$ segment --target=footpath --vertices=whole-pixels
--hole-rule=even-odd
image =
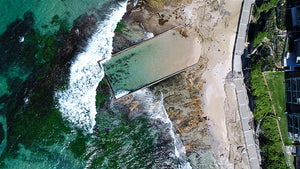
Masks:
[[[249,107],[249,101],[246,88],[244,82],[242,70],[242,56],[244,53],[247,36],[247,32],[249,24],[251,13],[252,6],[255,0],[244,0],[243,3],[241,12],[240,17],[233,53],[233,75],[234,75],[233,79],[235,83],[236,87],[236,93],[239,110],[240,117],[245,140],[245,144],[246,146],[250,164],[251,169],[260,169],[260,163],[261,159],[259,151],[259,147],[257,145],[255,141],[255,133],[252,127],[253,119],[253,115]]]

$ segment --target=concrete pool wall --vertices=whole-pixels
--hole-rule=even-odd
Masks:
[[[198,37],[194,36],[190,36],[186,33],[186,29],[183,27],[178,27],[161,34],[149,40],[143,42],[120,52],[114,55],[111,59],[104,63],[100,63],[104,70],[106,79],[115,98],[117,99],[127,94],[152,85],[181,72],[197,63],[200,57],[201,47]]]

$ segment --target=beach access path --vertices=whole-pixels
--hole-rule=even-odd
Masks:
[[[234,75],[233,79],[235,83],[236,89],[236,93],[239,110],[244,137],[251,168],[254,169],[260,169],[260,162],[261,156],[260,158],[259,148],[256,143],[254,137],[255,133],[253,128],[251,126],[253,119],[253,115],[249,107],[249,101],[246,88],[244,83],[244,79],[242,71],[242,56],[244,53],[247,36],[247,32],[249,24],[251,13],[252,6],[255,0],[244,0],[241,11],[240,16],[239,24],[237,33],[233,53],[233,75]]]

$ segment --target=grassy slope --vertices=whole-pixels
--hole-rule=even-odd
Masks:
[[[284,78],[284,72],[265,72],[265,73],[268,83],[272,96],[273,100],[272,103],[274,104],[276,111],[277,115],[282,119],[279,121],[282,135],[285,144],[290,145],[292,144],[292,140],[288,138],[287,127],[287,120],[285,112],[285,86],[283,82],[285,81]]]
[[[279,138],[275,117],[272,110],[271,105],[274,104],[277,114],[282,119],[279,121],[283,139],[286,144],[291,144],[291,140],[287,139],[287,126],[286,115],[284,114],[285,108],[285,90],[283,82],[284,82],[284,72],[266,73],[266,77],[268,81],[270,90],[274,100],[271,102],[268,95],[267,90],[264,86],[264,82],[261,74],[261,70],[265,65],[269,65],[268,70],[273,70],[275,67],[275,63],[278,63],[282,59],[281,50],[276,51],[277,55],[270,56],[269,50],[263,48],[262,52],[258,53],[252,60],[251,80],[252,93],[255,98],[255,111],[253,112],[256,120],[264,119],[261,128],[263,133],[260,139],[260,143],[262,152],[263,168],[287,168],[281,146],[281,142]],[[280,34],[280,30],[285,30],[284,17],[285,19],[285,6],[281,6],[281,3],[286,3],[279,0],[262,0],[260,5],[256,4],[253,9],[252,16],[253,18],[249,29],[248,40],[254,47],[262,42],[271,46],[273,45],[273,37]],[[279,16],[276,15],[275,7],[277,3],[280,11]],[[282,18],[280,22],[276,22],[277,17]],[[279,44],[283,42],[283,39],[279,39]]]
[[[284,76],[284,72],[265,72],[266,78],[268,82],[269,87],[271,92],[273,101],[271,102],[274,104],[278,117],[281,117],[281,121],[280,119],[279,123],[282,135],[285,145],[292,145],[292,139],[289,139],[288,137],[287,126],[287,118],[285,112],[285,86],[283,82],[285,81]],[[288,156],[291,167],[294,168],[293,163],[293,156]]]
[[[253,113],[256,120],[262,119],[263,121],[260,127],[261,127],[262,132],[260,136],[260,147],[262,151],[261,156],[262,154],[262,168],[274,169],[275,168],[287,168],[286,161],[282,149],[281,141],[279,136],[277,127],[275,117],[272,110],[272,104],[269,98],[267,86],[266,88],[263,77],[261,71],[262,63],[260,62],[252,67],[251,74],[251,81],[252,93],[255,98],[255,109]]]

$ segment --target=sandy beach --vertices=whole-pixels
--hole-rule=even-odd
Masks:
[[[231,78],[226,76],[231,73],[232,67],[232,54],[236,33],[239,14],[240,10],[239,10],[241,3],[237,0],[231,0],[226,3],[224,7],[231,14],[224,17],[221,21],[216,27],[212,33],[212,41],[208,43],[205,52],[208,59],[207,68],[204,72],[202,77],[206,82],[203,89],[204,93],[203,102],[204,100],[203,107],[204,114],[208,116],[213,123],[212,128],[214,132],[220,139],[224,140],[225,147],[229,144],[227,137],[226,118],[226,113],[232,113],[230,112],[226,112],[224,108],[226,99],[236,99],[234,98],[227,98],[225,88],[226,78]]]
[[[211,122],[211,129],[215,136],[221,140],[217,146],[220,152],[228,155],[229,162],[232,162],[229,155],[237,154],[240,159],[241,164],[234,164],[244,168],[249,168],[248,160],[245,152],[238,154],[238,147],[237,145],[244,145],[243,136],[241,130],[239,129],[240,125],[238,110],[236,103],[236,97],[231,74],[232,68],[232,55],[240,10],[241,2],[237,0],[225,1],[224,9],[231,14],[222,18],[219,24],[217,25],[212,33],[212,41],[208,44],[205,52],[208,59],[207,68],[204,72],[202,77],[206,82],[203,89],[204,94],[203,101],[203,114],[208,116]]]
[[[202,47],[197,50],[201,53],[199,63],[195,66],[185,71],[155,85],[150,87],[150,90],[157,95],[163,94],[164,106],[173,124],[175,131],[180,137],[185,147],[188,159],[193,168],[249,168],[249,163],[245,149],[244,140],[239,117],[235,92],[235,87],[231,78],[232,62],[232,56],[242,0],[229,0],[219,1],[215,0],[207,1],[196,0],[192,1],[186,1],[177,2],[165,2],[165,4],[158,7],[154,5],[150,6],[139,2],[136,9],[125,15],[124,20],[130,25],[127,29],[131,27],[136,28],[136,25],[144,25],[139,31],[151,32],[155,35],[178,25],[186,25],[188,36],[198,37]],[[127,36],[116,36],[116,41],[124,39],[133,42],[134,40]],[[162,25],[161,21],[166,21]]]

